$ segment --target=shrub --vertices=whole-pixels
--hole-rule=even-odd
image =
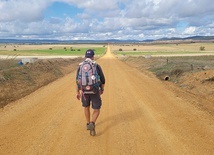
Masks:
[[[123,51],[120,47],[119,51]]]
[[[173,75],[177,76],[177,77],[181,75],[184,71],[181,69],[175,69],[173,70],[172,70],[170,74]]]
[[[204,45],[203,47],[202,45],[200,48],[200,51],[204,51],[205,49]]]

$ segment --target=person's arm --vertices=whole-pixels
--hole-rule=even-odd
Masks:
[[[101,65],[97,65],[98,74],[100,77],[100,79],[101,83],[100,88],[102,92],[104,91],[105,83],[105,77],[101,67],[99,66]],[[102,93],[101,92],[101,94],[102,94]]]
[[[78,67],[76,75],[76,97],[79,101],[81,96],[80,92],[80,88],[78,82],[78,76],[80,68],[81,67]]]

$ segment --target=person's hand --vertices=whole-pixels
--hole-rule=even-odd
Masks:
[[[80,92],[77,92],[76,97],[79,101],[81,97],[81,96]]]
[[[99,91],[101,96],[104,92],[104,89],[100,89]]]

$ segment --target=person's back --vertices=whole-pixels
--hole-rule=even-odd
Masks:
[[[103,94],[105,82],[105,78],[102,69],[99,64],[97,64],[94,60],[94,51],[92,50],[87,50],[85,54],[86,59],[80,64],[78,68],[76,77],[77,87],[77,96],[76,94],[77,99],[82,101],[82,106],[84,107],[84,111],[87,123],[86,128],[87,126],[87,130],[90,130],[90,134],[93,136],[97,135],[96,134],[95,129],[95,123],[100,113],[100,109],[102,104],[102,101],[100,95]],[[92,107],[94,110],[92,116],[92,120],[90,120],[90,106],[92,102]]]

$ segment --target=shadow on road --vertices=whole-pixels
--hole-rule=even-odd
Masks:
[[[96,135],[99,136],[106,132],[112,128],[116,127],[117,126],[122,124],[123,125],[125,126],[123,127],[130,126],[131,123],[141,117],[142,117],[142,111],[139,110],[141,109],[135,109],[137,110],[127,111],[121,112],[108,117],[102,120],[96,124],[96,126],[100,126],[105,125],[105,128]]]

